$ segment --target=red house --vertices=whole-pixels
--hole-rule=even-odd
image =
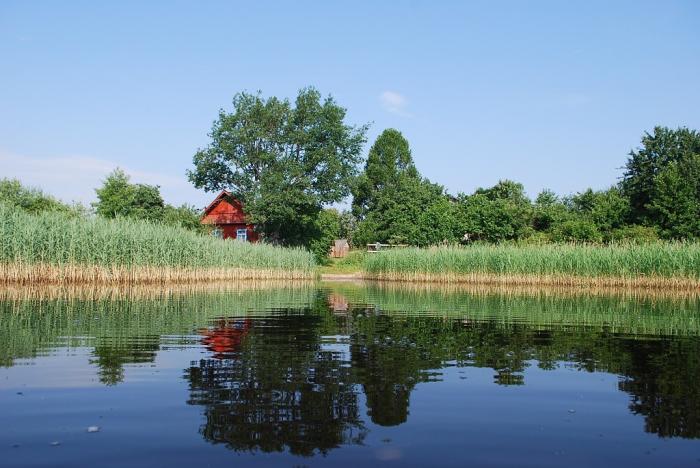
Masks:
[[[203,214],[201,221],[204,224],[210,224],[216,226],[212,233],[224,239],[231,238],[251,242],[258,242],[258,235],[254,230],[254,226],[246,223],[243,207],[240,201],[231,196],[230,192],[224,190],[208,205]]]

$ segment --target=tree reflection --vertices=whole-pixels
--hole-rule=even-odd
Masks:
[[[631,411],[645,416],[646,430],[664,437],[700,438],[698,423],[700,408],[700,350],[697,339],[666,338],[647,342],[598,330],[551,328],[543,330],[521,323],[478,322],[427,316],[403,316],[386,314],[374,305],[338,306],[338,298],[318,300],[310,310],[281,311],[278,316],[261,319],[215,320],[210,328],[201,331],[202,341],[212,355],[192,364],[185,374],[190,382],[190,403],[204,406],[205,422],[200,431],[206,440],[242,451],[287,451],[302,455],[324,453],[343,444],[361,444],[367,432],[359,405],[361,391],[365,396],[367,419],[380,426],[397,426],[409,420],[411,393],[417,384],[442,379],[441,369],[448,365],[493,368],[495,385],[526,385],[529,365],[550,371],[565,364],[583,372],[602,371],[621,375],[620,389],[632,395]],[[343,336],[342,345],[325,346],[324,335]]]
[[[117,340],[100,338],[94,348],[93,354],[95,358],[91,360],[91,363],[97,365],[99,369],[98,374],[100,382],[106,385],[116,385],[124,380],[124,366],[128,364],[137,364],[150,363],[154,362],[157,352],[160,348],[160,336],[147,336],[143,337]]]
[[[619,376],[619,389],[630,394],[629,410],[643,418],[645,430],[663,437],[700,438],[700,332],[697,299],[681,303],[580,297],[476,295],[462,293],[416,294],[395,290],[390,293],[335,287],[330,291],[258,291],[232,295],[194,295],[166,300],[34,301],[0,302],[0,366],[12,366],[18,358],[31,358],[55,346],[92,346],[90,361],[98,367],[99,380],[108,386],[124,381],[124,369],[131,364],[152,363],[164,342],[191,344],[193,329],[208,355],[185,370],[190,387],[190,403],[201,405],[206,418],[200,432],[210,442],[226,444],[237,450],[266,451],[288,450],[300,454],[325,453],[338,445],[361,443],[370,425],[397,426],[411,418],[411,395],[418,384],[439,380],[445,366],[490,368],[496,385],[528,385],[529,365],[552,371],[564,365],[581,372],[603,371]],[[246,310],[267,318],[219,318],[230,311]],[[286,310],[267,310],[273,304],[305,304]]]
[[[362,442],[366,432],[359,415],[357,388],[351,384],[350,369],[333,351],[324,350],[319,342],[320,317],[312,313],[254,321],[249,328],[238,352],[223,357],[204,359],[194,363],[187,371],[191,391],[190,404],[204,405],[206,422],[200,431],[205,439],[214,443],[224,443],[234,450],[245,451],[260,450],[266,452],[289,450],[293,454],[309,456],[317,452],[323,453],[342,444]]]
[[[420,377],[420,372],[423,367],[420,357],[416,355],[419,351],[409,337],[405,337],[398,333],[389,316],[378,316],[369,320],[365,319],[357,332],[352,337],[351,351],[353,368],[365,394],[369,415],[373,423],[384,426],[393,426],[407,421],[410,393]]]
[[[681,340],[666,341],[652,340],[641,343],[625,343],[626,351],[630,357],[629,367],[624,370],[624,376],[619,385],[620,389],[633,395],[630,408],[634,413],[645,415],[645,430],[663,437],[700,438],[700,346],[697,341]]]

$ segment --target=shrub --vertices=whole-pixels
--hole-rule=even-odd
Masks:
[[[628,226],[612,231],[609,239],[614,242],[624,242],[637,243],[637,244],[654,242],[659,240],[658,230],[656,228],[652,227],[636,225]]]
[[[602,241],[603,237],[595,223],[587,220],[569,220],[571,221],[566,221],[560,225],[555,227],[552,233],[553,240],[560,242],[581,242],[598,243]]]

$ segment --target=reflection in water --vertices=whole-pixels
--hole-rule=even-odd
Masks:
[[[288,452],[298,455],[324,454],[342,445],[362,445],[375,426],[393,427],[411,425],[411,398],[418,384],[427,391],[440,388],[447,367],[492,369],[494,385],[528,388],[529,369],[554,370],[565,366],[581,373],[602,372],[618,375],[618,389],[630,395],[629,411],[644,417],[644,430],[662,437],[700,439],[700,309],[696,298],[644,300],[581,296],[478,294],[455,291],[420,291],[344,285],[328,289],[304,288],[187,294],[129,300],[0,300],[0,366],[12,366],[18,358],[31,358],[55,346],[89,346],[101,383],[113,386],[125,380],[125,367],[154,363],[164,345],[202,349],[204,357],[183,365],[189,395],[186,403],[202,408],[203,420],[199,431],[205,440],[241,452]]]
[[[287,447],[295,454],[311,454],[316,450],[323,452],[340,444],[361,442],[365,432],[359,413],[358,394],[364,394],[366,413],[375,425],[396,426],[408,421],[411,392],[418,383],[441,380],[441,368],[447,365],[493,368],[495,385],[526,385],[527,368],[534,364],[547,371],[565,364],[582,372],[602,371],[621,375],[619,388],[632,396],[631,410],[646,417],[646,430],[663,437],[674,436],[698,438],[699,393],[700,347],[696,338],[663,337],[651,340],[597,330],[557,327],[544,331],[525,323],[503,323],[431,316],[399,316],[383,314],[377,305],[349,305],[346,313],[338,314],[334,307],[338,300],[337,292],[327,299],[328,306],[319,306],[320,302],[302,314],[264,319],[250,319],[239,346],[223,360],[218,352],[193,364],[187,372],[192,394],[189,403],[205,406],[206,422],[201,432],[208,441],[225,443],[237,450],[278,451]],[[342,335],[349,353],[324,350],[323,338],[330,335]]]
[[[223,358],[219,355],[194,363],[187,372],[191,391],[190,404],[205,405],[206,422],[201,431],[206,440],[216,443],[225,443],[232,449],[244,451],[282,451],[287,447],[292,454],[311,455],[316,451],[323,453],[342,444],[362,442],[365,432],[359,414],[357,389],[351,384],[351,369],[331,351],[324,351],[319,344],[320,317],[317,313],[278,318],[273,321],[262,319],[258,320],[250,327],[239,351],[228,354]]]
[[[152,363],[155,359],[157,352],[160,348],[160,336],[149,336],[147,337],[139,337],[135,339],[124,340],[98,339],[94,346],[94,353],[95,358],[91,362],[99,367],[99,378],[101,382],[107,385],[114,385],[122,381],[124,377],[124,366],[128,364],[135,364]]]
[[[247,334],[251,325],[251,319],[219,319],[214,322],[211,328],[200,330],[200,333],[203,337],[201,342],[207,349],[213,353],[213,358],[218,359],[223,359],[227,357],[231,357],[233,353],[239,350],[242,340]]]
[[[632,397],[630,408],[633,413],[645,415],[645,430],[663,437],[700,438],[700,345],[698,341],[658,340],[638,342],[629,339],[625,344],[624,349],[627,359],[625,368],[618,371],[622,376],[619,386],[620,390],[630,393]]]

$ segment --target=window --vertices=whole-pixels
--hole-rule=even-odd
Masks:
[[[220,228],[216,228],[212,230],[211,235],[218,238],[223,238],[223,230]]]
[[[237,229],[236,232],[236,239],[237,239],[241,241],[247,241],[247,229],[243,228],[244,229]]]

